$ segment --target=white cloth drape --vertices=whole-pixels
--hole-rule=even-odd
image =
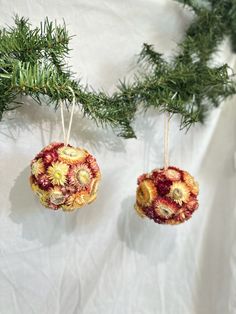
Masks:
[[[27,103],[10,115],[5,115],[0,127],[0,314],[194,314],[236,314],[236,170],[234,166],[234,153],[236,149],[236,111],[234,98],[224,103],[221,107],[210,114],[204,126],[196,125],[187,134],[178,130],[178,118],[172,119],[170,131],[170,152],[171,164],[187,170],[194,175],[200,184],[200,208],[187,223],[176,227],[155,225],[152,221],[139,219],[133,209],[137,176],[158,166],[163,166],[163,116],[152,110],[138,117],[134,125],[138,139],[126,140],[116,137],[112,131],[99,128],[90,120],[83,119],[77,109],[72,128],[71,144],[85,147],[97,157],[103,176],[97,201],[92,204],[73,213],[54,212],[43,208],[31,192],[28,181],[30,160],[46,145],[52,141],[62,140],[59,110],[56,114],[52,108],[39,106],[29,99],[23,99]],[[45,0],[17,0],[13,1],[1,0],[0,25],[11,24],[14,12],[29,18],[34,26],[47,16],[60,22],[64,17],[71,34],[78,35],[72,39],[71,46],[73,50],[69,61],[78,77],[83,77],[83,83],[112,92],[119,78],[126,76],[131,78],[135,68],[135,58],[144,42],[155,44],[156,49],[169,57],[176,49],[176,43],[182,39],[185,30],[193,18],[192,14],[172,0],[73,0],[67,1]],[[219,51],[216,61],[227,61],[233,68],[236,58],[231,53],[227,39]]]

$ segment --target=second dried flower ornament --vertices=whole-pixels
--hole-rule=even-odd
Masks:
[[[41,150],[31,162],[31,172],[30,181],[31,187],[38,197],[42,205],[48,208],[55,210],[61,209],[64,211],[72,211],[92,202],[96,199],[98,186],[101,176],[100,170],[95,158],[85,149],[74,147],[68,144],[70,136],[72,122],[75,106],[75,99],[73,90],[69,86],[69,88],[73,95],[73,103],[68,130],[66,135],[64,120],[63,107],[61,102],[61,111],[62,125],[64,137],[64,143],[52,143]]]
[[[198,207],[198,201],[197,197],[199,192],[198,184],[192,176],[188,172],[172,166],[169,166],[168,147],[168,138],[170,117],[170,113],[165,113],[164,152],[164,168],[158,169],[154,169],[152,172],[141,175],[138,179],[138,185],[136,195],[136,201],[135,208],[137,212],[142,218],[147,217],[160,224],[167,224],[174,225],[182,223],[189,219]],[[172,97],[176,97],[176,94]]]

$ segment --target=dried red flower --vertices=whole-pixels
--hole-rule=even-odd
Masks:
[[[47,190],[51,188],[52,186],[51,181],[50,181],[48,176],[46,174],[42,174],[38,176],[37,183],[40,188],[44,190]]]
[[[47,150],[49,151],[45,151],[43,154],[43,160],[44,164],[49,165],[53,162],[56,162],[58,159],[58,154],[56,150]]]
[[[167,179],[167,180],[160,181],[162,180],[160,180],[157,185],[157,187],[158,191],[161,196],[164,196],[170,192],[170,188],[172,184],[172,182],[171,181]]]

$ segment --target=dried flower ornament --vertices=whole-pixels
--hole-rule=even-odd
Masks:
[[[169,167],[166,169],[156,169],[150,173],[143,175],[138,178],[137,194],[135,207],[136,211],[141,218],[147,217],[160,224],[173,224],[171,225],[179,224],[189,219],[198,207],[197,195],[195,186],[191,189],[184,180],[185,171],[182,170],[175,167]],[[170,180],[169,172],[173,170],[179,174],[179,180]]]
[[[90,163],[87,158],[92,156],[85,150],[81,148],[77,148],[70,146],[65,146],[64,143],[53,143],[53,147],[51,147],[50,153],[58,156],[58,160],[54,161],[50,164],[43,163],[44,159],[37,157],[48,153],[49,146],[45,147],[35,158],[31,164],[35,164],[40,165],[40,175],[38,171],[34,172],[32,170],[30,179],[31,187],[38,197],[40,201],[44,206],[55,210],[60,209],[67,211],[71,211],[90,203],[96,199],[98,186],[101,176],[98,164],[96,167],[96,171],[90,167]],[[76,163],[73,156],[71,160],[68,158],[63,161],[59,160],[60,152],[61,148],[67,148],[67,147],[72,148],[80,155],[82,151],[87,157],[81,161],[80,158]],[[32,165],[31,169],[36,169]],[[94,163],[96,162],[94,158]]]
[[[169,166],[168,143],[168,139],[170,115],[165,116],[164,137],[164,163],[165,167],[161,169],[155,169],[150,173],[141,174],[137,181],[138,186],[137,188],[135,209],[138,215],[143,218],[147,217],[160,224],[169,224],[174,225],[179,224],[189,219],[198,207],[198,202],[197,197],[199,192],[199,188],[197,183],[189,173],[178,168]],[[173,97],[177,97],[175,93]]]
[[[70,123],[67,135],[66,135],[64,123],[64,117],[62,112],[62,122],[64,137],[64,143],[52,143],[45,147],[33,160],[31,164],[31,171],[30,182],[32,190],[38,197],[42,205],[48,208],[55,210],[61,209],[64,211],[72,211],[92,202],[96,199],[98,187],[101,177],[100,170],[95,158],[85,149],[73,147],[68,144],[72,120],[74,106],[73,105],[71,116]]]

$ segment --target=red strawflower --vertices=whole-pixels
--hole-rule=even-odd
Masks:
[[[52,185],[47,175],[46,174],[42,174],[38,176],[37,183],[40,188],[44,190],[47,190],[52,187]]]
[[[50,165],[53,162],[57,161],[58,157],[58,154],[56,150],[51,150],[49,151],[45,151],[43,154],[43,161],[46,165]]]
[[[196,197],[192,196],[191,197],[187,204],[186,205],[187,209],[191,211],[195,211],[198,207],[199,205]]]
[[[157,188],[159,195],[164,196],[170,192],[170,188],[172,184],[172,182],[170,180],[166,179],[162,180],[164,181],[158,181],[157,186]]]
[[[151,177],[155,185],[158,185],[160,181],[164,181],[167,180],[167,179],[164,174],[162,170],[161,172],[160,170],[158,171],[154,171],[151,173]]]
[[[65,186],[67,187],[62,187],[61,190],[64,196],[67,198],[71,195],[76,193],[77,191],[78,193],[78,189],[76,187],[72,186]]]
[[[89,168],[92,170],[93,174],[95,177],[100,175],[100,169],[97,163],[95,158],[91,155],[90,155],[86,158],[86,162],[89,164]]]

